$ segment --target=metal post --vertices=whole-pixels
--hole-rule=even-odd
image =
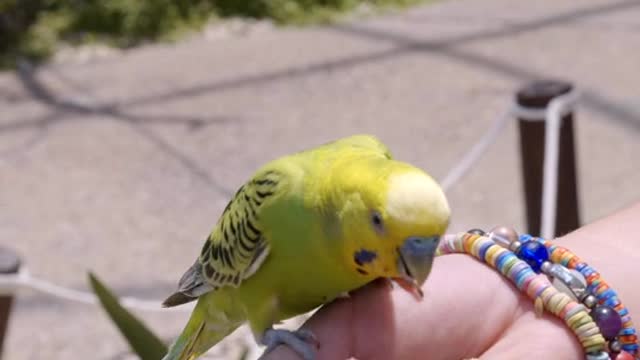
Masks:
[[[0,359],[2,356],[2,351],[5,337],[7,333],[8,325],[13,299],[13,294],[9,293],[0,293]],[[14,274],[18,273],[20,266],[20,260],[17,254],[13,251],[6,248],[0,247],[0,276],[7,274]]]
[[[545,131],[546,121],[530,121],[519,118],[519,127],[522,171],[526,205],[526,213],[529,233],[533,235],[539,235],[541,224],[541,199],[542,195]],[[563,117],[560,132],[559,156],[558,161],[558,186],[556,208],[555,236],[563,235],[579,227],[579,216],[576,171],[575,148],[573,130],[573,113],[569,112]],[[552,99],[557,96],[568,93],[573,88],[570,83],[558,81],[539,81],[527,85],[518,91],[516,95],[516,100],[521,107],[535,109],[545,109]]]

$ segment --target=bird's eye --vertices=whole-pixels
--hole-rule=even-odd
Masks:
[[[382,217],[380,213],[374,210],[371,214],[371,222],[374,228],[377,232],[382,232],[383,230],[383,221]]]

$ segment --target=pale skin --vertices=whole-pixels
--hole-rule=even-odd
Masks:
[[[316,360],[357,359],[365,360],[412,359],[460,359],[477,358],[494,360],[511,359],[584,359],[584,353],[575,337],[561,321],[551,315],[536,316],[531,302],[496,271],[466,255],[455,255],[436,257],[432,273],[423,288],[426,297],[420,302],[400,288],[392,289],[386,281],[379,281],[355,292],[347,299],[340,299],[318,311],[304,326],[315,334],[321,345]],[[635,321],[636,326],[640,325],[640,290],[637,279],[640,261],[640,202],[621,211],[586,226],[557,240],[559,244],[569,249],[600,272],[603,278],[615,290]],[[281,346],[262,358],[266,360],[290,360],[299,359],[298,355],[285,347]]]

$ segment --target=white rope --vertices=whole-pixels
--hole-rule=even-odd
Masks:
[[[440,182],[441,188],[446,192],[454,185],[465,175],[487,150],[489,146],[495,141],[506,125],[512,115],[512,110],[508,109],[501,116],[497,118],[487,132],[483,136],[462,158],[447,174]]]
[[[32,276],[26,268],[22,267],[20,271],[16,274],[7,274],[0,276],[0,287],[3,293],[14,293],[20,288],[27,288],[61,299],[73,302],[91,305],[96,305],[100,302],[94,293],[82,291],[61,286],[45,280]],[[119,297],[118,300],[122,306],[131,310],[137,310],[149,312],[164,312],[175,311],[188,312],[192,311],[193,306],[185,306],[170,308],[162,308],[160,300],[143,300],[131,297]]]
[[[561,120],[567,113],[571,111],[578,99],[579,95],[577,91],[573,90],[565,94],[553,98],[545,109],[530,109],[515,105],[514,108],[514,114],[520,118],[531,121],[546,121],[545,132],[545,141],[543,171],[543,182],[541,214],[541,237],[551,239],[555,237],[556,210],[558,174],[558,164]]]
[[[553,238],[555,233],[558,167],[559,141],[561,121],[562,117],[572,110],[578,99],[578,92],[573,90],[568,93],[553,98],[545,109],[535,109],[522,107],[514,101],[510,108],[497,118],[489,129],[483,136],[462,158],[443,179],[440,183],[445,193],[466,174],[497,138],[506,125],[510,117],[518,118],[530,121],[546,121],[545,134],[545,144],[543,170],[543,182],[541,220],[541,236],[545,238]]]
[[[440,182],[443,189],[447,191],[459,181],[475,164],[497,138],[506,125],[510,116],[532,121],[546,121],[544,169],[541,223],[541,235],[545,238],[553,238],[556,218],[555,207],[557,195],[559,136],[561,120],[564,115],[572,110],[578,96],[574,90],[566,94],[556,97],[549,104],[546,109],[536,109],[524,108],[514,103],[509,109],[496,119],[492,125],[482,137],[461,159]],[[17,274],[9,275],[0,275],[0,293],[14,293],[19,288],[28,288],[55,297],[65,300],[84,304],[95,305],[99,303],[97,297],[93,293],[64,287],[32,276],[24,266]],[[137,310],[151,312],[159,312],[176,311],[189,312],[193,310],[193,305],[166,309],[161,307],[161,300],[143,300],[131,297],[120,297],[119,301],[122,306],[131,310]]]

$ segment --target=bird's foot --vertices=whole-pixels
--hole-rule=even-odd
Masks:
[[[302,357],[305,360],[315,360],[316,356],[314,347],[317,349],[320,345],[316,337],[310,330],[300,329],[296,331],[291,331],[283,329],[269,329],[265,331],[262,342],[267,348],[263,354],[267,354],[281,344],[289,347]]]

